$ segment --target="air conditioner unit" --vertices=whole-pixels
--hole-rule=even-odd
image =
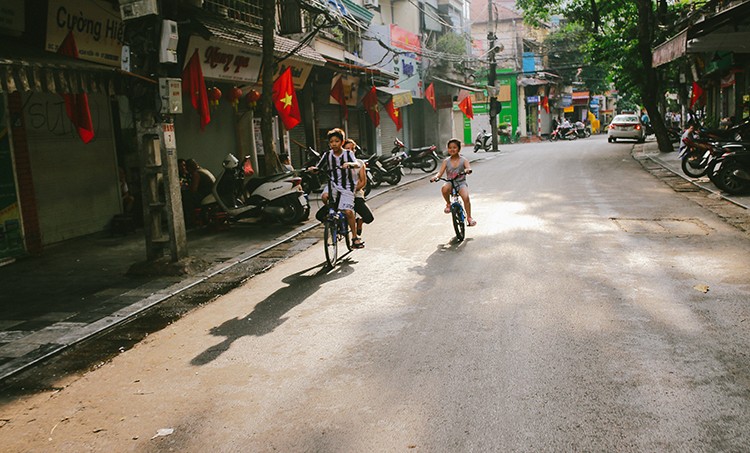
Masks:
[[[122,19],[125,20],[133,19],[149,15],[154,15],[158,14],[158,8],[156,0],[120,0],[120,11]]]
[[[363,0],[363,3],[366,8],[371,8],[375,9],[379,8],[379,0]]]

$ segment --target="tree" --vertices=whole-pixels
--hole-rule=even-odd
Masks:
[[[273,137],[273,103],[272,98],[273,76],[276,64],[274,59],[276,16],[276,0],[263,0],[263,27],[262,76],[262,91],[260,100],[261,118],[261,134],[265,159],[265,167],[267,174],[280,173],[281,169]]]
[[[558,14],[564,15],[569,21],[579,24],[589,35],[587,44],[584,49],[590,61],[604,63],[610,68],[610,77],[620,92],[631,93],[640,99],[640,104],[644,105],[651,119],[660,149],[662,152],[672,151],[663,120],[663,116],[659,113],[658,104],[663,92],[656,69],[651,66],[652,56],[651,49],[661,33],[656,25],[655,3],[651,0],[608,0],[604,1],[588,0],[518,0],[517,5],[524,10],[524,16],[528,21],[537,22],[548,19],[551,15]],[[659,22],[666,23],[675,11],[670,11],[665,0],[657,0]]]

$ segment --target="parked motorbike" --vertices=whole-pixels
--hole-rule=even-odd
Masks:
[[[395,156],[399,159],[402,166],[409,169],[418,168],[427,173],[435,171],[440,161],[440,157],[436,154],[437,146],[433,145],[425,147],[408,149],[398,138],[394,140],[394,147],[391,151],[391,155]]]
[[[580,138],[587,138],[591,136],[591,131],[590,127],[585,125],[584,123],[579,121],[575,123],[574,128],[577,137]]]
[[[564,128],[560,126],[554,129],[550,135],[549,140],[553,141],[562,140],[574,140],[578,138],[578,136],[575,131],[575,128]]]
[[[321,172],[316,173],[304,171],[300,171],[299,175],[301,179],[301,184],[303,192],[308,195],[312,192],[321,192],[325,183],[326,175]],[[308,160],[303,164],[302,168],[305,169],[316,165],[319,163],[321,156],[316,150],[309,146],[307,149]]]
[[[739,142],[720,145],[723,153],[717,160],[717,165],[714,166],[712,177],[712,181],[719,189],[734,195],[744,194],[750,192],[750,149]],[[718,166],[718,170],[714,169]]]
[[[245,156],[241,166],[238,159],[230,152],[222,162],[223,170],[221,176],[215,180],[211,193],[201,201],[201,215],[208,219],[213,218],[216,211],[224,211],[232,221],[247,218],[271,218],[283,224],[295,224],[307,218],[310,210],[307,198],[301,187],[301,178],[291,173],[276,174],[263,177],[253,177],[246,164],[249,160],[249,156]]]
[[[403,175],[403,170],[398,158],[394,156],[379,156],[373,153],[365,162],[372,179],[372,187],[375,188],[379,187],[384,182],[391,185],[397,185],[400,181]]]
[[[474,151],[478,152],[480,149],[486,151],[484,152],[489,152],[493,151],[492,146],[492,134],[483,129],[477,136],[475,140],[475,144]]]

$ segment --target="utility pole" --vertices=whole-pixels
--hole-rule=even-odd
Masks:
[[[488,0],[488,10],[487,35],[489,50],[488,91],[490,95],[489,116],[492,138],[492,151],[498,151],[498,127],[497,116],[501,107],[497,99],[496,80],[496,68],[497,68],[495,56],[495,43],[496,37],[494,29],[493,6],[492,0]]]

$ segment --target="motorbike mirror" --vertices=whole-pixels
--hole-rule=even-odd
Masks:
[[[232,169],[237,167],[239,163],[239,160],[231,153],[229,153],[225,158],[222,163],[223,167],[227,169]]]

